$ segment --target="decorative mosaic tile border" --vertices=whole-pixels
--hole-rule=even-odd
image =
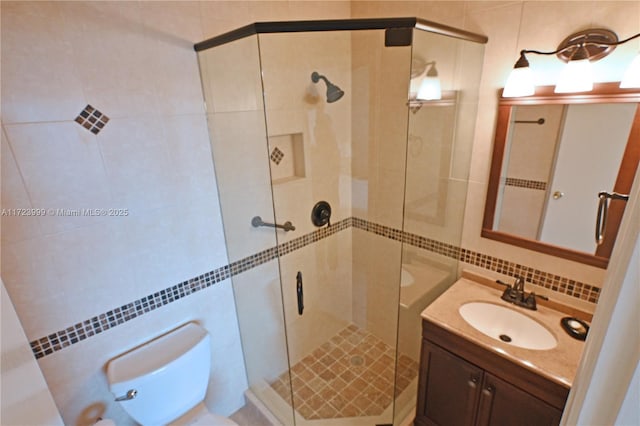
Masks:
[[[152,294],[122,306],[98,315],[59,331],[32,341],[30,344],[36,360],[100,333],[173,302],[211,286],[230,277],[241,273],[327,237],[352,226],[352,218],[347,218],[329,226],[299,237],[231,263]]]
[[[547,183],[542,181],[529,180],[525,179],[513,178],[507,177],[505,180],[505,185],[532,189],[543,190],[547,190]]]
[[[211,286],[230,277],[230,264],[222,267],[190,279],[181,283],[157,292],[122,306],[98,315],[79,323],[31,342],[30,343],[34,356],[38,359],[112,328],[173,302]]]
[[[41,358],[173,302],[211,286],[219,282],[311,244],[352,227],[417,247],[457,260],[493,271],[511,276],[519,275],[536,285],[597,304],[600,293],[600,288],[587,284],[463,248],[354,217],[351,217],[325,227],[244,258],[162,290],[59,331],[30,342],[36,360]]]
[[[353,227],[383,236],[454,259],[476,266],[510,276],[522,276],[530,283],[586,301],[597,303],[601,289],[595,286],[543,271],[530,267],[442,242],[381,225],[357,218],[353,218]]]

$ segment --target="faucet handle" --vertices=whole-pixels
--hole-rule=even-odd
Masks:
[[[528,297],[534,299],[536,298],[541,299],[547,301],[549,301],[549,299],[547,296],[535,294],[535,292],[531,292]]]
[[[511,284],[509,284],[500,280],[496,280],[496,283],[507,287],[509,289],[511,288]]]
[[[526,307],[533,310],[537,310],[537,306],[536,299],[537,298],[547,301],[549,300],[549,298],[545,296],[535,294],[535,292],[531,292],[527,297],[525,301],[525,307]]]

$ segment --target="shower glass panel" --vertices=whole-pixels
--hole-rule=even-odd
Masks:
[[[422,31],[413,30],[412,75],[419,74],[426,64],[433,62],[440,80],[442,99],[413,104],[409,116],[407,150],[404,222],[405,241],[403,245],[402,264],[403,274],[400,293],[398,351],[419,362],[421,338],[421,312],[434,300],[458,279],[461,241],[474,130],[476,119],[480,73],[485,45]],[[404,375],[402,365],[404,360],[399,357],[396,382],[400,385],[412,380],[405,395],[397,395],[395,416],[396,424],[407,416],[416,404],[417,382]]]
[[[483,48],[483,38],[410,17],[373,20],[318,21],[253,24],[197,45],[224,228],[249,388],[247,394],[283,425],[321,424],[325,426],[401,424],[415,407],[420,341],[420,311],[457,278],[460,241]],[[443,92],[443,99],[418,103],[409,101],[412,72],[425,73],[435,60]]]
[[[270,383],[289,367],[288,360],[277,249],[276,229],[266,227],[254,228],[251,224],[254,217],[259,215],[264,222],[275,223],[268,156],[260,64],[257,34],[198,53],[218,189],[232,282],[249,388],[254,395],[269,395]],[[289,407],[276,413],[284,424],[294,424],[293,409]]]

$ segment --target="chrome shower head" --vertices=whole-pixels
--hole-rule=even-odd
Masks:
[[[337,86],[332,83],[324,76],[314,71],[311,76],[312,82],[317,83],[321,79],[325,81],[327,88],[326,97],[328,103],[333,103],[340,99],[344,95],[344,91],[343,91]]]

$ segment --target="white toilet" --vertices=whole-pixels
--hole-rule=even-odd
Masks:
[[[210,337],[205,329],[194,323],[188,323],[109,361],[107,368],[107,375],[111,391],[127,413],[137,422],[144,426],[172,425],[225,426],[238,425],[227,418],[210,413],[204,404],[204,400],[208,384],[211,365]]]

